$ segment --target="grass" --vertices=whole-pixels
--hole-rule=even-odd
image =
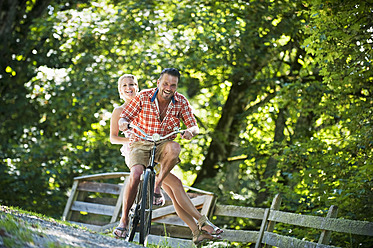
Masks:
[[[58,220],[54,219],[54,218],[37,213],[29,211],[27,211],[17,207],[12,207],[4,206],[0,205],[0,216],[2,211],[6,213],[14,214],[14,213],[26,215],[33,216],[46,221],[53,222],[69,226],[86,230],[90,230],[88,229],[66,221]]]
[[[30,246],[35,246],[34,240],[37,236],[44,237],[44,234],[42,232],[42,227],[38,224],[33,224],[29,223],[21,218],[18,218],[13,215],[24,215],[33,216],[46,221],[57,223],[69,226],[71,227],[88,231],[92,233],[97,233],[87,228],[74,224],[72,224],[66,221],[58,220],[52,218],[41,214],[23,210],[19,208],[15,207],[0,206],[0,247],[18,248]],[[153,248],[173,248],[169,244],[167,238],[156,245],[149,244],[148,247]],[[57,242],[48,242],[42,247],[53,248],[64,248],[69,246],[62,245]],[[101,235],[112,237],[114,236],[110,233],[98,233]]]
[[[25,222],[15,218],[10,215],[0,215],[0,234],[4,247],[23,247],[29,244],[33,244],[33,235],[41,235],[43,234],[30,230],[30,226]]]
[[[40,214],[28,211],[15,207],[0,206],[0,247],[18,248],[30,246],[35,246],[35,239],[39,237],[45,237],[42,231],[43,228],[37,223],[29,223],[21,218],[18,218],[13,215],[26,215],[36,217],[43,220],[47,221],[61,224],[66,225],[71,227],[85,230],[90,231],[89,229],[64,221],[54,219],[50,217]],[[50,241],[46,241],[46,243],[43,243],[43,247],[50,248],[61,248],[70,247],[70,246],[59,244],[61,243]]]

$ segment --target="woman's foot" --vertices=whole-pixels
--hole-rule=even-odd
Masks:
[[[202,244],[206,242],[214,239],[214,237],[210,234],[207,232],[203,230],[201,230],[197,229],[192,232],[193,236],[193,241],[196,246],[202,245]]]
[[[208,218],[204,215],[203,214],[199,220],[198,218],[198,224],[199,230],[202,230],[207,232],[211,235],[218,235],[224,232],[223,231],[223,230],[216,226],[208,220]]]
[[[116,238],[126,239],[127,235],[128,235],[128,231],[127,227],[123,226],[125,225],[120,224],[119,226],[114,229],[113,234]]]

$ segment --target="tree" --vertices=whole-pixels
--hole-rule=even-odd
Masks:
[[[371,14],[373,10],[373,5],[369,3],[361,3],[357,1],[342,3],[338,1],[330,1],[326,4],[316,0],[310,7],[309,15],[313,17],[307,28],[310,37],[304,43],[307,52],[314,55],[315,61],[321,69],[320,73],[323,78],[323,86],[325,90],[320,104],[324,112],[322,124],[317,127],[319,135],[330,149],[327,154],[336,155],[331,163],[336,177],[343,183],[334,185],[332,189],[339,197],[339,206],[346,204],[346,197],[360,205],[360,211],[354,214],[354,218],[372,220],[372,216],[366,214],[370,204],[368,199],[372,199],[370,190],[373,171],[371,167],[372,137],[372,83],[373,75],[370,69],[372,62],[372,35],[373,30]],[[333,140],[326,138],[329,133],[333,133]],[[360,194],[352,193],[359,188]]]
[[[301,105],[302,110],[308,109],[308,114],[299,117],[292,136],[294,142],[282,149],[284,153],[280,156],[279,173],[272,181],[268,181],[267,186],[273,192],[282,192],[287,200],[302,203],[291,210],[299,212],[312,213],[324,206],[336,205],[340,208],[339,215],[348,218],[372,221],[372,217],[370,209],[372,204],[372,174],[371,159],[372,145],[371,141],[372,135],[371,117],[372,109],[372,73],[370,68],[372,61],[372,42],[371,38],[372,28],[372,4],[355,1],[344,2],[336,1],[313,1],[308,4],[305,12],[310,18],[303,29],[309,36],[303,43],[308,54],[312,56],[313,63],[319,68],[319,74],[321,78],[309,85],[307,98],[302,98]],[[364,247],[372,246],[372,239],[353,237],[348,241],[345,236],[336,236],[334,242],[355,243],[362,243]],[[311,128],[305,133],[298,132],[297,127],[305,124]],[[300,235],[305,237],[314,235],[301,233]],[[307,105],[313,102],[312,109]],[[310,92],[318,92],[316,96]],[[286,190],[290,186],[291,191]]]
[[[371,220],[368,209],[371,205],[372,109],[371,40],[372,6],[368,3],[329,1],[325,3],[315,0],[309,2],[295,1],[195,1],[183,0],[178,3],[153,1],[49,1],[45,5],[38,1],[27,2],[2,3],[1,12],[14,24],[3,26],[1,36],[1,149],[0,204],[15,205],[54,216],[61,215],[73,176],[126,169],[117,147],[110,144],[108,139],[110,114],[114,105],[119,104],[116,81],[121,74],[130,72],[140,76],[140,88],[152,87],[163,67],[178,67],[182,73],[179,91],[188,96],[194,108],[202,134],[183,148],[181,168],[185,182],[215,192],[221,202],[255,206],[266,206],[274,194],[282,193],[287,210],[304,214],[320,214],[333,204],[339,206],[341,217],[365,220]],[[233,228],[248,228],[252,223],[246,220],[227,220]],[[299,232],[299,237],[314,239],[316,234]],[[339,243],[350,242],[349,238],[341,237]],[[15,193],[11,195],[5,189],[11,187]],[[348,206],[352,200],[354,207]]]
[[[104,2],[88,4],[80,2],[52,1],[43,5],[38,2],[22,2],[17,5],[9,5],[6,13],[14,13],[23,9],[14,20],[13,28],[2,35],[11,38],[3,43],[6,53],[2,54],[2,89],[1,163],[1,204],[14,205],[46,214],[57,216],[62,213],[67,191],[71,186],[73,177],[84,173],[123,170],[124,164],[119,154],[113,155],[113,148],[108,141],[108,113],[117,101],[116,79],[123,69],[136,72],[136,68],[149,69],[138,61],[144,61],[147,55],[145,51],[136,57],[137,50],[133,50],[134,44],[126,43],[133,33],[138,33],[139,40],[134,40],[138,45],[142,42],[147,42],[145,26],[136,25],[126,33],[121,33],[127,39],[117,40],[110,37],[118,37],[118,32],[124,24],[130,28],[133,20],[124,15],[117,17],[118,9],[107,11],[108,6]],[[129,62],[128,67],[122,68],[114,67],[113,64]],[[15,194],[7,194],[10,187]],[[19,45],[20,40],[24,41],[24,46]],[[134,52],[126,55],[125,50]],[[118,19],[118,25],[111,27]],[[132,12],[132,17],[136,19],[136,14]],[[137,10],[141,15],[141,6]],[[24,16],[31,19],[24,20]]]

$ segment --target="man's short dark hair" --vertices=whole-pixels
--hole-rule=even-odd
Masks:
[[[180,72],[175,68],[167,68],[163,69],[160,75],[159,80],[161,80],[161,79],[164,74],[168,74],[172,76],[178,77],[178,81],[180,81]]]

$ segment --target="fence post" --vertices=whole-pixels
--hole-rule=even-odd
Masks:
[[[212,210],[215,204],[215,196],[213,195],[205,195],[205,200],[202,207],[201,212],[201,214],[207,216],[208,218],[212,218],[211,217]]]
[[[266,208],[265,211],[262,222],[258,236],[258,238],[255,245],[255,248],[260,248],[261,246],[262,241],[264,234],[266,225],[270,211],[270,209]]]
[[[77,196],[77,189],[79,181],[78,180],[74,180],[74,182],[66,205],[64,211],[62,219],[65,221],[70,220],[71,216],[71,212],[70,210],[73,203],[76,200]]]
[[[280,195],[281,194],[276,194],[274,198],[271,205],[270,210],[279,210],[281,205],[282,199]],[[274,228],[276,222],[272,221],[269,221],[268,224],[267,228],[267,232],[273,232]],[[266,244],[262,247],[264,248],[269,247]]]
[[[281,194],[277,194],[274,198],[271,205],[270,209],[273,210],[279,210],[280,208],[280,204],[281,206],[282,199],[280,195]],[[269,221],[267,229],[268,232],[273,232],[274,228],[275,222],[271,221]]]
[[[321,234],[319,239],[318,244],[326,244],[326,246],[329,242],[331,237],[331,231],[323,230]],[[338,213],[338,207],[333,205],[329,208],[326,218],[336,218]]]
[[[116,222],[120,215],[121,214],[123,197],[125,186],[129,181],[130,176],[129,178],[129,176],[125,178],[121,187],[120,193],[119,193],[116,204],[112,217],[110,221],[110,223],[112,223]]]

